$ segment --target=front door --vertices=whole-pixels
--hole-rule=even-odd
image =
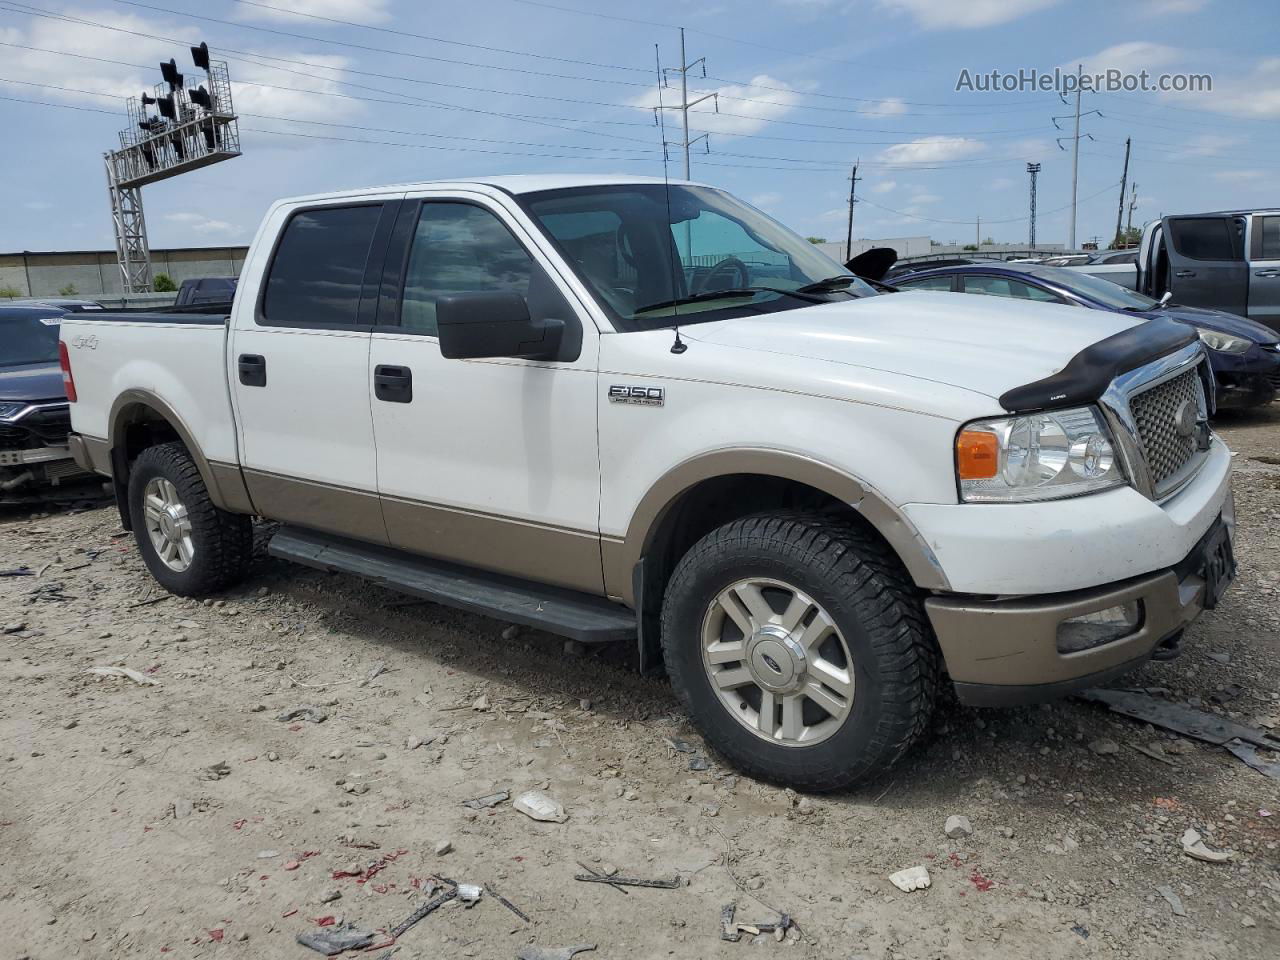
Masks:
[[[555,267],[515,216],[479,193],[469,200],[430,194],[410,195],[401,211],[388,252],[383,292],[369,358],[379,488],[391,544],[417,553],[595,593],[603,592],[598,530],[599,482],[596,405],[597,333],[588,315],[571,306],[572,292],[558,280]],[[447,360],[440,354],[435,321],[435,299],[452,293],[517,291],[528,300],[531,314],[565,320],[567,339],[580,338],[581,349],[575,361],[550,362],[515,359]]]
[[[1243,316],[1247,309],[1248,285],[1248,268],[1243,256],[1244,217],[1219,215],[1215,216],[1182,216],[1165,218],[1166,240],[1169,262],[1169,288],[1175,303],[1220,310]]]
[[[372,316],[376,307],[381,256],[399,203],[398,196],[276,210],[266,232],[281,230],[261,285],[240,290],[228,361],[246,483],[257,512],[273,519],[385,544],[386,533],[378,500],[368,365]]]

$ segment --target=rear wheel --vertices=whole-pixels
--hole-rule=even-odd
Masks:
[[[808,790],[837,790],[890,767],[925,730],[937,690],[939,659],[916,592],[897,559],[873,534],[847,521],[803,514],[774,514],[746,518],[721,527],[700,540],[679,563],[668,586],[663,611],[663,645],[669,673],[694,722],[721,753],[748,773]]]
[[[223,511],[213,504],[195,463],[182,443],[172,442],[145,449],[134,462],[129,481],[129,505],[134,535],[143,559],[154,578],[170,592],[184,596],[199,596],[221,590],[241,580],[247,571],[252,551],[251,518]]]

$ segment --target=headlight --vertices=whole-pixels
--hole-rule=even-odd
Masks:
[[[0,420],[7,420],[23,410],[30,405],[26,402],[4,401],[0,401]]]
[[[1048,500],[1082,495],[1127,483],[1105,424],[1095,407],[1081,407],[1055,411],[971,422],[958,433],[956,443],[956,460],[961,499],[970,502],[1008,502]]]
[[[1250,341],[1224,333],[1204,328],[1196,327],[1197,331],[1201,340],[1209,349],[1230,354],[1243,354],[1253,345]]]

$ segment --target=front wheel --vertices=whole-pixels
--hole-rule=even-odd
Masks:
[[[153,577],[169,592],[182,596],[200,596],[222,590],[244,578],[252,553],[252,531],[250,518],[221,510],[213,504],[196,465],[185,447],[176,441],[144,449],[133,465],[129,478],[128,497],[132,527],[140,553]]]
[[[665,595],[662,622],[663,645],[669,675],[693,720],[715,748],[747,773],[805,790],[838,790],[889,768],[926,729],[938,685],[939,658],[918,597],[902,565],[876,536],[848,521],[814,515],[786,513],[749,517],[717,528],[693,546],[676,567]]]

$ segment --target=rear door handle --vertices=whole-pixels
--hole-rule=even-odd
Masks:
[[[408,367],[391,365],[377,365],[374,370],[375,398],[386,402],[407,403],[412,402],[412,372]]]
[[[266,358],[260,355],[241,354],[238,358],[238,372],[239,380],[242,385],[260,387],[266,387]]]
[[[1255,276],[1262,278],[1275,278],[1280,277],[1280,270],[1273,268],[1260,270],[1255,273]]]
[[[1196,272],[1189,270],[1181,270],[1175,272],[1174,275],[1177,278],[1187,278],[1196,276]]]

